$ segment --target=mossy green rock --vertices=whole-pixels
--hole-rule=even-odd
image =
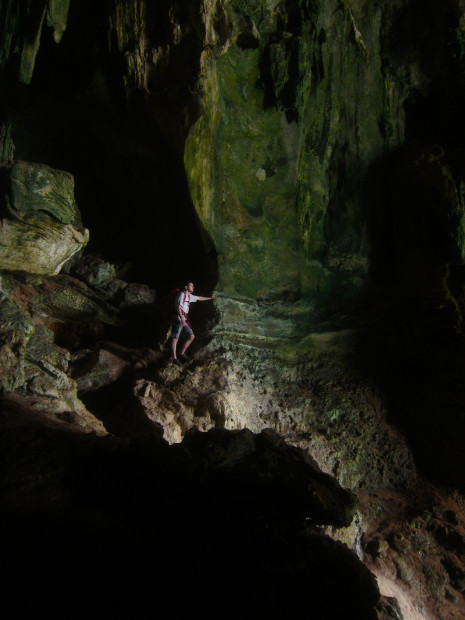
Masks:
[[[202,113],[189,134],[185,150],[185,165],[195,208],[219,254],[219,288],[231,297],[258,302],[261,314],[260,331],[276,336],[275,319],[287,314],[294,337],[302,337],[317,325],[316,315],[335,312],[333,327],[337,327],[340,315],[363,298],[368,275],[368,232],[364,225],[363,180],[372,161],[399,143],[403,135],[402,116],[390,120],[395,126],[388,142],[381,129],[399,92],[394,84],[388,93],[381,69],[382,8],[376,2],[365,2],[363,12],[353,3],[333,0],[323,3],[294,2],[282,3],[260,0],[254,3],[232,2],[226,6],[224,19],[229,25],[229,39],[220,46],[214,20],[207,21],[206,39],[212,42],[203,55],[199,88],[202,93]],[[284,339],[289,338],[289,329],[283,330]],[[296,307],[297,321],[290,307]]]
[[[74,273],[92,287],[105,287],[110,284],[110,282],[116,278],[116,269],[112,264],[93,254],[89,254],[81,258],[81,259],[74,268]]]
[[[43,164],[18,162],[11,168],[11,184],[10,195],[7,199],[9,217],[4,217],[0,225],[0,270],[18,271],[46,275],[57,274],[65,263],[88,243],[89,232],[82,227],[80,215],[74,196],[74,180],[71,174],[63,171],[55,170]]]
[[[24,352],[28,342],[34,332],[34,325],[30,316],[21,309],[19,305],[2,290],[0,295],[0,390],[13,390],[17,389],[23,385],[25,378],[23,363]]]
[[[105,300],[103,296],[99,294],[82,282],[61,274],[53,278],[47,278],[35,287],[36,295],[31,302],[30,307],[33,314],[41,316],[48,316],[59,321],[84,324],[93,322],[114,325],[118,323],[118,316],[117,309]]]
[[[68,367],[69,353],[64,349],[57,346],[54,342],[54,333],[49,329],[43,325],[37,325],[27,344],[26,351],[26,358],[31,362],[39,365],[47,363],[66,373]]]
[[[13,165],[11,171],[11,207],[18,216],[22,217],[33,211],[45,212],[61,223],[76,226],[81,224],[79,211],[74,196],[74,177],[66,171],[57,170],[43,164],[20,161]]]

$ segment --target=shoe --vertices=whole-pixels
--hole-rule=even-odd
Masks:
[[[191,358],[188,356],[184,354],[180,354],[179,357],[185,362],[190,361]]]
[[[173,357],[172,361],[175,365],[182,366],[182,363],[178,360],[180,359],[174,358]]]

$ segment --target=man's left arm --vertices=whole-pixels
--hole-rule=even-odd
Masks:
[[[200,301],[212,300],[217,296],[214,294],[213,293],[211,297],[209,297],[197,296],[197,300]]]

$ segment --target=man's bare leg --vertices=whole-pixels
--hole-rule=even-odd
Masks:
[[[180,352],[180,356],[182,356],[186,353],[185,352],[195,338],[194,334],[191,334],[188,339],[187,338]]]
[[[177,355],[176,352],[178,340],[177,338],[172,338],[171,345],[172,357],[173,359],[177,359]]]

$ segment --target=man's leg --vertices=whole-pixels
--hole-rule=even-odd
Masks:
[[[172,358],[175,359],[177,358],[177,354],[176,352],[177,348],[178,338],[172,338],[171,343]]]
[[[171,337],[171,345],[172,359],[174,363],[178,365],[182,365],[180,361],[177,358],[177,345],[183,328],[182,327],[181,320],[178,316],[173,326]]]
[[[194,334],[192,333],[185,341],[181,350],[180,355],[181,356],[182,356],[186,353],[185,352],[195,338]]]

